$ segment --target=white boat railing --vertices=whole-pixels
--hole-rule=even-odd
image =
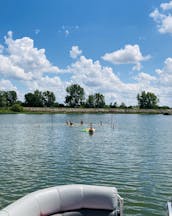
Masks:
[[[167,204],[168,216],[172,216],[172,201],[168,201]]]
[[[120,216],[123,216],[123,212],[124,200],[118,193],[117,195],[119,203],[119,206]]]

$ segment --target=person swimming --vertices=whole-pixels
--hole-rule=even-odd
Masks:
[[[72,126],[73,126],[73,122],[69,121],[69,125]]]
[[[89,126],[88,132],[91,134],[93,134],[95,130],[92,126],[92,123],[90,123],[90,128]]]

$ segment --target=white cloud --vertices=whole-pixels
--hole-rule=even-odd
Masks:
[[[168,10],[172,9],[172,1],[168,2],[170,3],[163,3],[159,6],[164,10]]]
[[[0,44],[0,54],[2,54],[4,49],[4,46]]]
[[[72,46],[72,50],[71,48],[70,53],[71,58],[75,59],[80,55],[82,54],[82,50],[80,50],[78,46]]]
[[[57,66],[53,66],[47,58],[45,54],[45,49],[38,49],[34,47],[34,43],[32,39],[28,37],[24,37],[19,39],[13,40],[13,35],[10,30],[5,38],[6,50],[6,54],[0,53],[0,71],[1,79],[0,88],[2,89],[5,84],[6,84],[7,89],[10,89],[13,81],[17,79],[18,84],[23,86],[26,92],[36,90],[34,89],[47,90],[52,90],[52,89],[60,95],[63,92],[64,86],[59,77],[55,76],[54,72],[55,73],[61,72]],[[47,74],[53,74],[52,78],[44,75]],[[22,95],[25,93],[18,92],[18,95]],[[6,77],[10,80],[4,81]],[[56,90],[56,88],[59,89],[60,90]]]
[[[171,94],[172,92],[172,58],[167,58],[164,63],[164,65],[163,69],[157,69],[156,71],[159,76],[159,82],[161,85],[162,86],[170,87],[171,89]]]
[[[151,76],[151,75],[147,73],[142,72],[138,74],[135,78],[137,81],[142,82],[150,83],[151,81],[155,81],[156,79],[156,77],[155,76]]]
[[[170,3],[164,3],[160,5],[161,9],[163,9],[163,10],[161,13],[157,8],[152,12],[150,13],[150,17],[156,22],[157,26],[159,32],[163,34],[168,33],[172,34],[172,14],[168,12],[168,13],[165,11],[172,9],[172,1],[168,2]]]
[[[54,92],[55,95],[58,102],[64,102],[65,94],[66,96],[66,90],[65,92],[66,86],[67,88],[66,82],[62,82],[60,78],[57,76],[51,77],[45,76],[43,77],[38,78],[40,79],[31,80],[33,81],[28,81],[25,83],[29,91],[33,92],[34,90],[39,89],[40,91],[44,91],[48,90]]]
[[[157,95],[160,100],[160,105],[167,105],[172,106],[172,102],[170,98],[172,94],[172,58],[168,58],[165,62],[165,66],[162,70],[158,69],[159,73],[157,76],[154,76],[144,72],[139,73],[135,78],[134,76],[135,83],[124,83],[116,74],[111,67],[105,67],[101,65],[99,61],[94,61],[83,56],[82,56],[74,63],[67,68],[68,72],[72,73],[71,83],[77,83],[81,85],[85,90],[87,95],[92,94],[96,92],[100,92],[105,96],[107,104],[108,103],[116,101],[119,103],[124,102],[128,105],[136,105],[137,103],[136,95],[142,91],[147,91],[152,92]]]
[[[12,32],[8,32],[8,36],[4,38],[7,45],[8,57],[14,66],[17,66],[23,69],[26,74],[31,73],[37,73],[37,75],[48,72],[57,72],[59,71],[58,67],[53,66],[46,57],[45,53],[45,49],[38,49],[34,47],[34,43],[32,39],[28,37],[24,37],[20,39],[13,40],[12,36]]]
[[[120,103],[123,101],[128,101],[125,103],[131,103],[136,104],[136,97],[137,93],[139,90],[139,86],[136,85],[138,84],[127,84],[123,83],[115,73],[111,67],[105,67],[101,65],[99,61],[94,61],[91,59],[86,58],[85,56],[81,56],[79,60],[78,60],[70,66],[69,66],[67,70],[73,74],[71,78],[71,83],[78,83],[83,87],[86,92],[87,96],[89,94],[93,94],[97,92],[98,92],[102,93],[105,97],[107,103],[113,102],[112,101],[112,99],[119,102]]]
[[[6,91],[9,90],[7,91],[12,90],[17,91],[17,87],[13,85],[11,81],[9,80],[1,79],[0,82],[0,90]]]
[[[0,74],[5,77],[10,77],[16,79],[28,80],[32,78],[32,76],[31,72],[30,72],[26,74],[24,71],[24,69],[14,64],[13,63],[10,58],[2,55],[0,55]]]
[[[59,70],[58,67],[54,66],[50,63],[46,57],[44,49],[38,49],[34,47],[34,44],[32,39],[28,37],[22,37],[24,38],[14,40],[12,36],[12,32],[10,30],[5,38],[6,48],[7,55],[0,54],[0,74],[5,77],[9,77],[18,79],[23,80],[30,80],[34,78],[35,77],[42,76],[43,73],[52,72],[56,72],[56,74]],[[3,48],[2,46],[1,49]]]
[[[142,54],[140,50],[140,49],[139,45],[135,44],[137,45],[124,45],[126,46],[122,49],[115,51],[111,53],[107,53],[101,58],[104,60],[110,62],[114,64],[135,64],[135,67],[134,65],[133,70],[140,70],[141,68],[141,66],[140,62],[145,61],[149,59],[150,59],[150,55],[144,56]]]
[[[158,78],[157,76],[156,86],[158,93],[159,98],[162,105],[167,105],[172,107],[172,99],[171,101],[172,93],[172,58],[167,58],[164,62],[164,67],[161,69],[156,69],[156,74],[157,72]]]
[[[156,70],[156,76],[151,76],[150,74],[142,72],[137,75],[132,81],[127,83],[122,81],[117,74],[111,67],[103,66],[101,65],[100,61],[93,61],[92,59],[81,56],[72,64],[67,66],[66,69],[60,69],[56,66],[53,66],[47,58],[44,49],[38,49],[34,47],[34,42],[29,36],[14,40],[12,36],[12,32],[9,32],[5,39],[6,46],[4,48],[6,54],[0,53],[0,89],[8,90],[15,89],[20,97],[26,93],[38,89],[42,91],[47,90],[53,91],[55,93],[57,101],[63,103],[67,92],[65,90],[68,85],[72,83],[79,83],[85,90],[87,95],[99,92],[104,95],[107,103],[116,101],[119,103],[124,102],[128,105],[137,105],[136,94],[144,90],[154,92],[160,99],[161,104],[169,105],[172,106],[172,102],[170,101],[172,93],[172,58],[167,58],[164,63],[164,68]],[[138,45],[133,46],[129,45],[131,53],[129,53],[127,48],[114,52],[116,57],[115,62],[120,64],[125,63],[134,64],[134,67],[139,67],[136,69],[141,69],[141,62],[148,59],[150,56],[143,56]],[[77,56],[81,54],[81,51],[77,45],[75,49],[71,49],[71,55]],[[69,77],[65,77],[66,81],[62,81],[58,75],[63,76],[65,72],[70,73]]]

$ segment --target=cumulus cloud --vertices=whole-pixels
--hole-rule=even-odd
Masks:
[[[7,91],[12,90],[17,91],[17,87],[13,85],[11,81],[9,80],[1,79],[0,82],[0,90],[6,91],[9,90]]]
[[[153,19],[157,25],[158,31],[163,34],[168,33],[172,34],[172,15],[169,11],[171,8],[172,10],[172,1],[168,2],[170,3],[163,3],[160,5],[160,9],[162,9],[161,13],[157,7],[155,10],[150,13],[150,17],[153,18]]]
[[[159,81],[161,85],[162,86],[171,87],[171,94],[172,92],[172,58],[167,58],[164,63],[164,65],[163,69],[157,69],[156,71],[159,76]]]
[[[78,46],[72,46],[72,49],[70,51],[70,57],[74,59],[75,59],[80,55],[82,54],[82,50],[80,50]]]
[[[4,49],[4,46],[0,44],[0,54],[2,54]]]
[[[155,76],[151,76],[151,75],[147,73],[142,72],[138,74],[135,78],[137,81],[142,82],[150,83],[151,81],[155,81],[156,79],[156,77]]]
[[[54,75],[53,78],[48,77],[47,74],[55,74],[60,72],[60,70],[57,66],[53,66],[51,62],[47,58],[45,54],[45,49],[37,49],[34,45],[34,41],[28,37],[24,37],[19,39],[13,40],[13,34],[10,30],[5,38],[6,51],[4,55],[2,51],[0,54],[0,68],[1,82],[0,84],[1,90],[6,83],[6,88],[11,88],[10,83],[12,86],[12,81],[17,80],[17,82],[24,87],[25,87],[26,91],[34,91],[35,89],[46,90],[54,90],[62,87],[63,83],[62,85],[60,78]],[[60,91],[56,91],[60,96],[62,91],[58,90]],[[18,95],[21,95],[20,91]],[[8,78],[8,80],[5,79]],[[63,88],[64,90],[64,85]]]
[[[43,76],[38,79],[33,80],[31,81],[27,81],[26,84],[28,88],[28,90],[32,92],[37,89],[41,90],[39,91],[44,91],[48,90],[54,92],[54,93],[56,97],[57,101],[64,102],[64,99],[66,94],[65,90],[67,86],[66,82],[62,82],[60,78],[57,76],[51,77],[47,76]]]
[[[22,37],[24,38],[14,40],[12,36],[12,32],[8,32],[8,34],[5,38],[5,41],[7,46],[8,58],[12,64],[13,65],[21,68],[26,74],[30,73],[39,75],[43,73],[52,72],[57,72],[59,71],[58,67],[52,65],[47,58],[45,54],[45,49],[38,49],[34,47],[34,43],[32,39],[28,37]]]
[[[115,51],[111,53],[107,53],[103,56],[102,57],[103,60],[110,62],[114,64],[134,64],[133,70],[140,70],[141,68],[141,63],[139,62],[145,61],[149,59],[150,59],[150,55],[144,56],[142,54],[140,50],[140,49],[139,45],[135,44],[137,45],[124,45],[126,46],[122,49]]]
[[[49,90],[55,93],[57,101],[63,103],[66,95],[66,87],[72,83],[76,83],[82,86],[86,92],[86,96],[98,92],[102,93],[105,97],[107,103],[118,101],[118,103],[124,102],[128,105],[137,105],[136,94],[144,90],[154,92],[160,99],[161,103],[168,105],[172,105],[170,101],[170,93],[172,96],[172,58],[167,58],[164,62],[164,68],[156,70],[156,74],[155,76],[142,72],[133,78],[132,82],[123,82],[117,74],[111,67],[103,66],[99,60],[95,61],[82,55],[82,56],[78,57],[81,53],[81,51],[78,46],[73,46],[70,55],[77,58],[75,62],[63,69],[60,69],[52,64],[47,58],[44,49],[39,49],[34,46],[34,42],[30,37],[25,37],[18,39],[14,39],[11,31],[5,38],[5,47],[2,46],[2,51],[0,54],[0,90],[16,90],[18,95],[23,95],[27,92],[38,89],[42,91]],[[122,49],[114,52],[115,56],[113,60],[116,64],[120,64],[125,63],[132,64],[136,67],[141,68],[141,62],[148,59],[150,56],[143,56],[138,45],[133,46],[129,45]],[[69,73],[63,81],[63,73]],[[3,49],[5,50],[3,54]]]
[[[170,3],[163,3],[159,6],[164,10],[168,10],[172,9],[172,1],[168,2]]]
[[[136,85],[138,84],[127,84],[123,83],[113,70],[111,67],[106,67],[101,65],[99,61],[94,61],[91,59],[84,57],[86,56],[81,56],[77,61],[70,66],[69,66],[67,70],[72,73],[71,82],[72,83],[78,83],[82,86],[83,86],[85,90],[87,95],[92,94],[97,92],[101,92],[105,96],[106,100],[107,103],[116,101],[120,102],[124,101],[129,104],[130,103],[136,104],[136,95],[139,90],[139,86]]]

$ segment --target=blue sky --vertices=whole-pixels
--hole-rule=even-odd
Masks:
[[[36,89],[53,91],[58,102],[63,102],[66,94],[65,88],[72,83],[78,83],[84,88],[87,95],[99,92],[105,95],[106,101],[108,103],[117,101],[119,103],[124,102],[128,105],[137,105],[136,95],[144,90],[153,92],[160,98],[160,105],[165,105],[172,106],[172,48],[171,44],[172,40],[172,1],[158,0],[151,0],[147,1],[143,0],[89,0],[85,1],[79,0],[38,0],[34,1],[18,0],[0,0],[0,90],[16,90],[21,100],[26,92],[32,92]]]

